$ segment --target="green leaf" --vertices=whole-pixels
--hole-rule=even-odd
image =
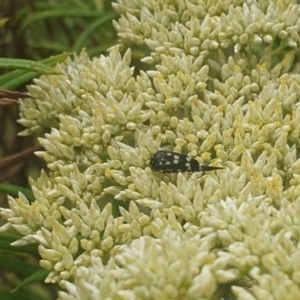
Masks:
[[[119,15],[116,13],[108,13],[105,15],[101,17],[103,18],[101,18],[90,25],[78,38],[76,43],[74,47],[74,51],[76,52],[80,52],[83,47],[88,39],[92,34],[95,31],[106,23],[111,21],[111,20],[116,18]]]
[[[14,233],[10,232],[3,232],[5,233],[0,233],[0,265],[3,261],[2,256],[4,256],[8,254],[6,253],[17,255],[21,255],[28,254],[36,257],[39,255],[38,252],[38,246],[35,244],[31,244],[23,246],[12,246],[11,244],[18,240],[22,238],[23,237],[19,234]],[[24,270],[25,273],[28,270]]]
[[[16,70],[11,72],[0,77],[0,88],[12,90],[24,84],[40,75],[41,75],[41,73],[24,70]],[[65,53],[52,57],[51,57],[41,61],[40,62],[48,66],[53,66],[58,63],[61,62],[65,61],[67,57],[68,57],[73,53]]]
[[[87,10],[86,11],[78,9],[72,9],[72,10],[65,8],[60,8],[60,9],[49,11],[45,11],[40,13],[32,14],[25,21],[22,26],[21,30],[23,30],[29,25],[40,21],[44,21],[45,19],[54,18],[65,18],[69,17],[76,18],[97,18],[101,17],[102,14],[99,12],[94,12]]]
[[[26,259],[30,257],[28,256],[30,255],[21,255],[21,253],[16,254],[10,251],[11,252],[1,252],[0,255],[0,267],[2,270],[4,269],[12,271],[15,273],[20,275],[26,277],[30,276],[38,270],[41,268],[37,265],[36,266],[31,263],[29,263],[30,259]]]
[[[32,201],[35,199],[33,194],[31,190],[26,188],[25,188],[15,185],[3,183],[1,184],[0,185],[0,191],[4,192],[13,197],[16,198],[18,197],[18,193],[20,192],[25,195],[25,197],[29,200],[27,201]]]
[[[14,293],[15,292],[22,287],[22,286],[27,285],[31,283],[40,282],[44,282],[46,278],[50,272],[50,271],[42,269],[41,269],[29,276],[14,289],[10,292]]]
[[[42,63],[30,60],[21,59],[9,58],[0,58],[0,69],[18,69],[36,72],[43,74],[60,74],[60,72],[59,72],[53,68],[49,67]]]

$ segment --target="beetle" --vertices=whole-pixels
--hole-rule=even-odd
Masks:
[[[191,158],[186,155],[174,152],[164,150],[160,150],[154,154],[150,161],[150,166],[153,171],[165,173],[189,172],[211,171],[212,170],[225,169],[222,167],[217,167],[201,164],[195,159]]]

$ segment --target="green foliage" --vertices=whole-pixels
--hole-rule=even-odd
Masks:
[[[57,54],[64,52],[80,52],[82,47],[86,47],[90,51],[97,52],[98,48],[98,55],[106,50],[117,42],[116,34],[111,21],[118,16],[111,8],[111,1],[35,1],[27,6],[25,1],[11,7],[14,1],[2,5],[2,14],[10,13],[9,18],[10,22],[6,23],[4,16],[0,16],[1,23],[3,27],[4,37],[2,41],[3,49],[0,56],[30,58],[35,60],[39,60],[50,55]]]
[[[9,69],[14,68],[20,70],[15,70],[0,77],[0,87],[4,89],[15,89],[21,86],[36,77],[42,74],[48,74],[55,73],[55,70],[46,66],[53,66],[58,63],[64,61],[71,53],[64,53],[44,60],[40,62],[26,60],[8,59],[0,58],[0,69],[3,68]]]
[[[25,246],[21,247],[14,247],[10,244],[21,237],[10,233],[2,233],[0,236],[0,267],[3,275],[1,281],[2,283],[0,287],[0,299],[32,299],[52,299],[51,292],[44,288],[44,281],[49,272],[46,270],[40,269],[36,262],[38,256],[37,247],[36,245]]]

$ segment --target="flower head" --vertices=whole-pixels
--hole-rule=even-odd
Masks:
[[[38,140],[45,150],[36,154],[47,162],[50,173],[42,172],[39,180],[30,182],[36,199],[32,204],[22,195],[17,199],[9,198],[10,209],[1,209],[1,216],[8,221],[1,230],[15,229],[24,236],[15,245],[38,242],[42,267],[51,271],[46,281],[60,284],[64,291],[60,293],[60,299],[118,298],[123,299],[180,299],[219,298],[229,294],[239,299],[265,299],[273,295],[283,300],[288,290],[294,300],[300,296],[298,255],[299,233],[300,162],[298,158],[300,119],[298,64],[294,62],[297,54],[290,49],[299,43],[299,6],[289,1],[276,3],[259,1],[216,1],[212,4],[195,4],[188,1],[143,1],[119,1],[113,5],[121,14],[120,21],[115,23],[123,47],[133,44],[146,44],[152,52],[143,62],[156,63],[155,70],[135,74],[130,66],[131,52],[128,48],[123,57],[115,47],[108,56],[91,59],[84,53],[56,67],[65,75],[43,76],[28,88],[33,98],[22,102],[20,123],[27,128],[21,134],[26,135],[51,127],[51,132]],[[149,160],[161,149],[185,154],[200,163],[225,166],[225,170],[202,174],[175,173],[168,175],[150,170]]]

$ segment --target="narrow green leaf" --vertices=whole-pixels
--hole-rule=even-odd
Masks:
[[[11,254],[15,254],[22,255],[27,254],[31,255],[36,256],[38,255],[38,251],[37,247],[39,247],[35,244],[31,244],[23,246],[18,247],[10,245],[14,242],[22,238],[23,237],[19,234],[14,233],[10,232],[3,232],[5,233],[0,233],[0,259],[3,252],[6,256],[8,251]]]
[[[0,266],[1,270],[6,269],[6,270],[10,270],[15,273],[20,275],[26,277],[30,276],[39,270],[40,270],[40,267],[36,264],[35,266],[32,262],[28,262],[33,260],[27,259],[32,256],[25,254],[27,255],[16,254],[9,252],[2,252],[4,253],[0,253]]]
[[[40,75],[42,73],[28,71],[24,70],[16,70],[11,72],[0,77],[0,88],[12,90],[24,84]],[[48,66],[53,66],[57,63],[65,61],[67,57],[71,55],[73,53],[64,53],[59,55],[48,58],[44,60],[39,61]]]
[[[101,18],[90,25],[78,38],[76,43],[74,47],[74,51],[79,53],[84,46],[86,42],[86,41],[94,31],[101,27],[104,24],[111,21],[111,20],[116,18],[119,15],[116,13],[108,13]]]
[[[42,63],[30,60],[21,59],[9,58],[0,58],[0,69],[18,69],[36,72],[44,74],[60,74],[60,72],[59,72],[53,68],[49,67]]]
[[[22,287],[22,286],[27,285],[31,283],[40,282],[44,282],[50,271],[42,269],[40,270],[39,270],[28,277],[22,282],[14,289],[10,292],[12,293],[16,292],[16,291]]]
[[[40,21],[44,21],[45,19],[54,18],[61,18],[59,17],[65,18],[69,17],[76,18],[97,18],[101,17],[102,14],[99,12],[95,12],[79,10],[74,9],[72,10],[64,8],[62,9],[61,7],[61,9],[49,11],[45,11],[40,13],[32,14],[31,13],[30,18],[26,18],[26,19],[22,26],[21,30],[23,30],[29,25]]]
[[[25,196],[29,201],[33,201],[34,199],[34,197],[32,191],[29,189],[25,188],[15,185],[3,183],[1,184],[0,185],[0,191],[1,191],[15,198],[17,198],[19,192],[23,193]]]

